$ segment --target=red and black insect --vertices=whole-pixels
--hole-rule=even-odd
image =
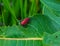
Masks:
[[[25,25],[29,22],[30,18],[25,18],[21,23],[21,25]]]

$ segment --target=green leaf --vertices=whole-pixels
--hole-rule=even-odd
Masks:
[[[4,5],[4,8],[11,13],[10,17],[11,15],[11,23],[12,25],[16,25],[16,20],[17,22],[16,17],[16,16],[13,8],[11,8],[10,3],[8,0],[2,0]]]
[[[47,32],[51,34],[60,30],[60,28],[59,24],[56,23],[48,17],[43,15],[35,15],[37,16],[30,17],[30,20],[28,24],[26,25],[25,26],[25,27],[21,25],[19,26],[10,26],[1,28],[1,29],[4,33],[2,34],[7,37],[14,37],[12,38],[19,37],[28,37],[26,38],[31,37],[42,37],[45,31],[46,32]],[[58,27],[58,28],[57,29],[57,27]]]
[[[36,0],[31,0],[31,6],[29,10],[29,16],[33,16],[37,14],[37,9],[36,11],[37,6],[35,5],[37,5]]]
[[[49,11],[45,6],[43,7],[43,13],[45,16],[48,16],[50,19],[53,20],[54,22],[57,23],[55,24],[56,26],[55,27],[58,28],[58,30],[60,30],[59,27],[60,27],[60,17],[55,16],[54,14]],[[57,24],[57,25],[56,24]]]
[[[25,27],[21,25],[17,26],[13,26],[1,27],[1,31],[4,33],[0,34],[4,37],[2,38],[38,38],[43,37],[44,33],[45,32],[49,32],[47,33],[51,34],[55,32],[59,31],[55,26],[56,24],[59,25],[56,23],[48,17],[43,15],[36,15],[32,17],[30,17],[30,20],[28,24],[26,25],[25,26]],[[43,46],[42,41],[38,41],[40,40],[36,41],[35,40],[33,41],[27,41],[23,40],[25,41],[24,43],[22,39],[21,41],[17,40],[0,40],[1,43],[3,41],[3,44],[1,46],[5,45],[3,46],[7,45],[7,46],[11,45],[9,46],[15,45],[20,46],[18,45],[25,46],[29,46],[27,45],[32,46],[38,46],[36,45],[41,46]],[[21,44],[19,44],[20,42]],[[54,26],[54,24],[55,24],[55,25]],[[22,42],[23,43],[21,43],[21,42]]]
[[[30,41],[24,41],[18,40],[20,41],[16,40],[0,40],[0,45],[3,46],[38,46],[36,45],[41,46],[41,41],[36,41],[30,40],[32,41],[28,40]]]
[[[60,17],[57,16],[55,16],[58,15],[58,13],[60,14],[60,11],[59,10],[60,10],[59,7],[60,7],[60,5],[59,5],[60,3],[58,3],[59,0],[46,0],[46,1],[45,0],[41,0],[42,3],[43,3],[43,10],[42,10],[42,14],[49,17],[51,20],[54,21],[52,22],[54,26],[57,30],[60,31]],[[56,11],[59,11],[59,12],[56,12]],[[55,12],[57,13],[55,14]],[[55,22],[54,24],[53,22]],[[56,8],[55,5],[56,5]],[[48,2],[50,2],[48,3]],[[57,7],[57,6],[59,6]],[[51,3],[51,4],[50,4]],[[54,4],[54,5],[53,4]],[[57,5],[56,4],[57,4]],[[52,5],[53,5],[53,6]],[[52,27],[53,27],[53,26]]]
[[[51,11],[53,15],[54,14],[56,16],[60,16],[60,2],[59,4],[60,0],[40,0],[45,7],[50,10],[50,13]]]
[[[51,35],[52,34],[47,34],[47,32],[44,36],[44,38],[43,42],[45,46],[60,46],[60,31],[59,31],[55,33]]]

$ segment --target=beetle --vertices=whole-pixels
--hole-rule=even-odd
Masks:
[[[21,20],[21,25],[25,25],[29,22],[30,18],[25,18],[22,22]]]

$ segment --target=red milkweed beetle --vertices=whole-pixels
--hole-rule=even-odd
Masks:
[[[21,25],[25,25],[29,22],[30,18],[25,18],[21,23]]]

